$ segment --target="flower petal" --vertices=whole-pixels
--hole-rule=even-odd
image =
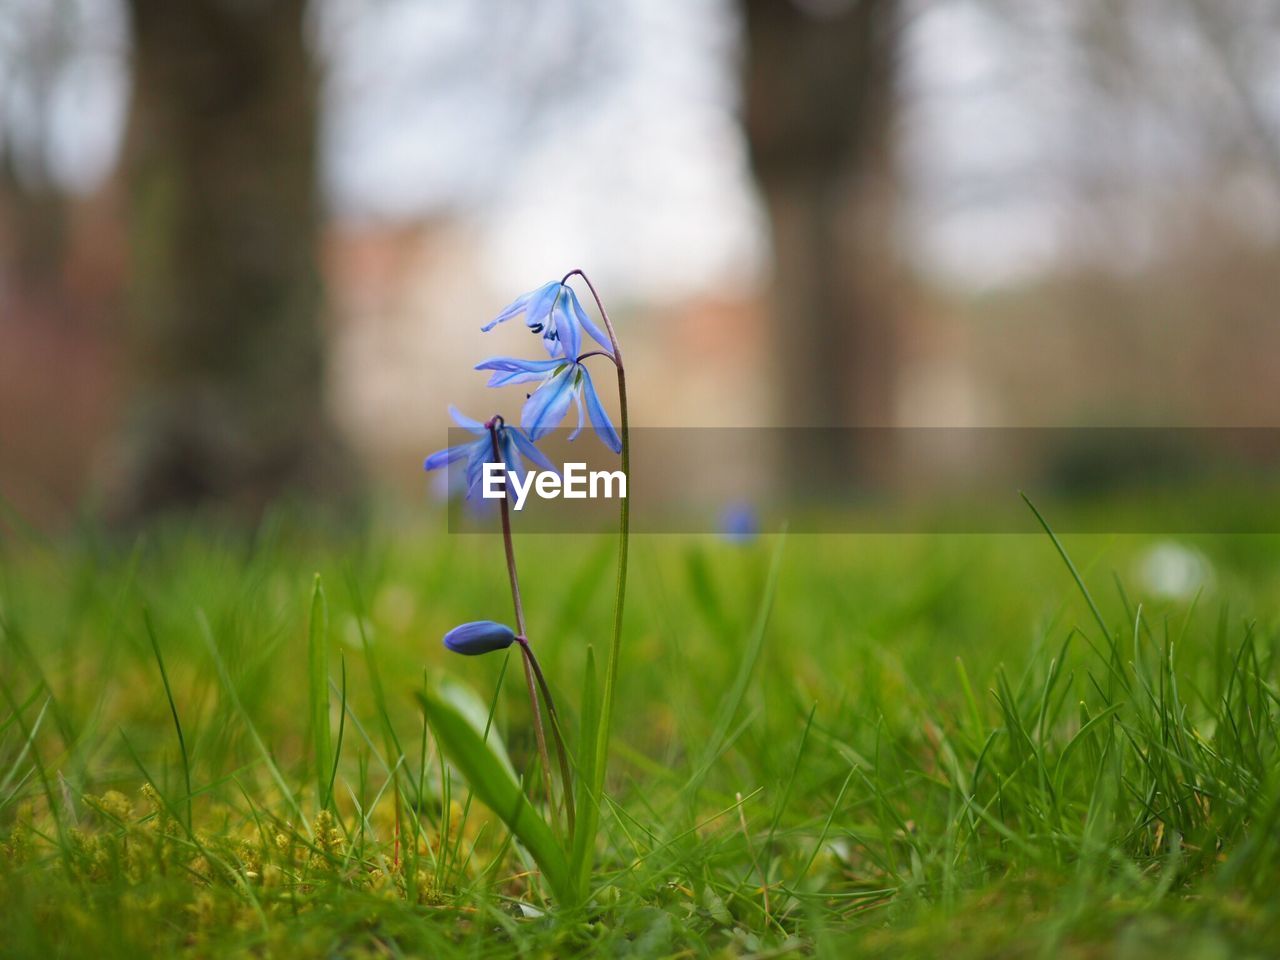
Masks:
[[[424,460],[424,470],[431,471],[445,466],[465,456],[473,445],[469,443],[455,446],[433,453]]]
[[[538,333],[544,332],[550,321],[552,311],[558,296],[561,285],[558,281],[553,281],[546,284],[529,294],[529,299],[525,312],[525,322],[528,327]]]
[[[521,482],[527,473],[523,460],[512,438],[511,428],[504,427],[500,433],[499,438],[500,451],[507,471],[516,475]]]
[[[507,306],[492,320],[480,328],[483,333],[491,330],[497,325],[515,317],[524,312],[528,303],[534,292],[523,294]]]
[[[526,401],[522,410],[521,424],[532,440],[537,440],[557,426],[564,417],[572,397],[574,365],[566,365],[565,369],[555,375],[534,392]]]
[[[538,381],[545,379],[547,375],[542,375],[523,372],[495,372],[485,384],[491,388],[498,388],[515,384]]]
[[[542,360],[532,360],[523,358],[499,356],[488,358],[475,366],[475,370],[514,371],[526,371],[546,373],[561,365],[563,361],[558,359]]]
[[[487,435],[484,439],[475,441],[469,445],[470,451],[466,472],[467,499],[471,497],[479,487],[482,479],[484,464],[495,461],[492,451],[492,440]]]
[[[504,649],[510,646],[517,638],[510,627],[493,621],[475,621],[459,625],[447,632],[443,639],[444,646],[453,652],[470,656],[479,655]]]
[[[525,435],[523,431],[515,427],[507,427],[508,431],[518,450],[526,457],[541,469],[553,472],[559,476],[559,472],[545,454],[535,446],[534,442]]]
[[[567,287],[562,287],[553,306],[551,321],[559,341],[561,355],[567,360],[576,361],[581,347],[581,330],[577,320],[570,308],[570,299],[574,291]]]
[[[612,424],[597,394],[589,374],[584,365],[579,365],[582,375],[582,389],[588,413],[594,430],[604,443],[615,453],[620,453],[622,446],[621,439]]]
[[[573,396],[574,401],[577,407],[578,419],[577,427],[572,431],[568,438],[569,441],[573,441],[581,432],[584,426],[584,410],[581,393],[581,389],[575,389]]]
[[[480,435],[487,432],[487,428],[480,422],[472,419],[461,413],[455,406],[451,404],[448,409],[451,416],[457,425],[474,434]]]
[[[564,362],[560,360],[528,360],[506,357],[494,357],[486,360],[477,365],[474,369],[483,371],[488,370],[495,371],[486,385],[496,387],[546,379]]]
[[[606,334],[599,329],[584,310],[574,291],[570,287],[570,305],[577,321],[595,341],[603,347],[606,353],[612,356],[612,345]]]

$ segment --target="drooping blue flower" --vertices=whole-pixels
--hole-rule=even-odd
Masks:
[[[489,358],[476,366],[477,370],[493,371],[488,386],[494,387],[527,382],[541,381],[539,386],[529,395],[522,410],[521,424],[531,439],[536,441],[558,426],[565,416],[571,401],[576,404],[578,412],[578,426],[568,438],[574,440],[584,427],[585,419],[589,418],[595,432],[614,453],[621,452],[621,440],[601,402],[585,364],[557,359],[544,361],[505,357]]]
[[[481,328],[485,333],[499,324],[524,314],[526,326],[533,332],[541,335],[549,356],[574,361],[580,355],[583,330],[598,343],[606,353],[612,353],[609,339],[590,318],[583,309],[573,289],[560,281],[552,281],[517,298],[492,320]]]
[[[484,620],[465,623],[455,627],[446,633],[443,639],[444,646],[453,652],[469,656],[479,655],[504,649],[510,646],[517,638],[509,626],[492,621]]]
[[[499,461],[493,454],[493,443],[487,426],[462,414],[451,404],[448,411],[459,426],[477,436],[476,440],[456,445],[432,454],[424,461],[424,470],[434,470],[466,458],[466,495],[469,499],[482,482],[484,464]],[[544,470],[555,471],[555,467],[535,445],[532,439],[520,428],[503,423],[497,429],[498,450],[506,469],[523,479],[526,472],[523,456]]]

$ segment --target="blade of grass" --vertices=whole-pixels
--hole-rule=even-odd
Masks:
[[[347,675],[345,663],[345,656],[340,656],[340,675],[341,679],[339,724],[336,742],[333,753],[333,759],[326,794],[331,803],[344,740],[347,710]],[[326,670],[326,681],[328,679]]]
[[[418,694],[442,749],[467,779],[472,790],[507,826],[534,858],[555,895],[563,901],[573,901],[573,888],[569,874],[569,865],[550,827],[526,797],[504,755],[497,751],[494,744],[486,741],[465,710],[455,703],[448,681],[441,681]]]
[[[1025,492],[1019,491],[1020,496],[1031,510],[1042,527],[1049,536],[1059,555],[1067,567],[1091,611],[1105,639],[1111,639],[1111,632],[1106,622],[1074,564],[1059,539]]]
[[[577,765],[578,817],[572,839],[570,870],[578,896],[585,890],[589,882],[600,815],[601,796],[596,792],[595,747],[600,719],[600,707],[597,692],[596,668],[593,649],[588,645],[580,713],[579,748]]]
[[[701,761],[684,789],[691,795],[696,792],[714,762],[727,746],[727,739],[734,720],[745,698],[750,681],[762,653],[767,627],[773,607],[786,537],[784,531],[777,539],[752,629],[740,659],[734,680],[722,700],[715,725],[704,749]]]
[[[331,784],[336,766],[333,762],[330,727],[328,652],[328,608],[320,574],[314,576],[308,636],[308,661],[309,695],[315,773],[319,805],[321,809],[332,809]]]
[[[209,622],[203,611],[197,611],[197,620],[201,636],[212,658],[220,680],[227,692],[234,710],[240,715],[255,746],[262,758],[283,799],[292,809],[309,839],[314,837],[312,828],[294,794],[289,788],[278,766],[271,755],[251,718],[241,702],[226,665],[218,650]]]
[[[193,796],[189,755],[179,715],[164,661],[149,611],[144,607],[143,616],[146,632],[160,672],[163,686],[174,725],[180,750],[186,792],[185,813],[188,832],[192,829],[192,810]]]

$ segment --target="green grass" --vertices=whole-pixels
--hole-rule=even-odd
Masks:
[[[442,759],[416,696],[444,671],[464,682],[517,772],[536,764],[517,661],[447,657],[438,638],[463,619],[510,619],[499,538],[441,535],[440,522],[381,517],[360,535],[280,512],[249,536],[169,523],[125,543],[88,531],[55,543],[9,531],[0,547],[0,956],[145,956],[175,952],[268,956],[779,956],[1273,956],[1280,948],[1280,675],[1280,538],[1182,538],[1213,570],[1198,597],[1152,597],[1139,564],[1153,537],[1063,537],[1090,602],[1047,536],[791,536],[770,587],[777,537],[742,546],[699,537],[637,537],[591,906],[558,915],[530,857]],[[587,648],[603,654],[611,626],[613,537],[516,537],[530,629],[576,749]]]

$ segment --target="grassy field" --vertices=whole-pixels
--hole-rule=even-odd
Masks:
[[[251,535],[218,534],[212,525],[162,525],[125,542],[86,532],[52,543],[20,530],[0,535],[0,956],[132,957],[164,954],[286,956],[911,956],[1273,956],[1280,951],[1280,675],[1280,538],[1063,537],[1092,603],[1047,536],[767,536],[743,545],[696,537],[636,537],[597,869],[586,909],[557,912],[527,853],[443,762],[414,694],[443,670],[472,687],[520,771],[535,757],[517,654],[461,659],[441,649],[440,636],[461,620],[511,618],[498,538],[442,536],[438,525],[383,516],[355,534],[281,512]],[[530,631],[574,739],[586,649],[608,646],[613,538],[518,537]],[[328,655],[332,774],[318,753],[309,657],[319,642]],[[314,574],[320,573],[328,617],[313,615]],[[331,781],[337,816],[321,811]]]

